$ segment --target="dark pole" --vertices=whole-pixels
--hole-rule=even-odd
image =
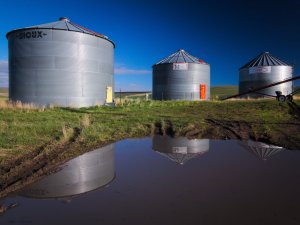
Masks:
[[[225,100],[236,97],[250,93],[256,92],[262,90],[266,88],[272,87],[283,83],[289,82],[295,80],[300,79],[300,76],[295,76],[297,77],[292,77],[281,81],[272,83],[268,85],[257,88],[250,90],[249,91],[234,95],[227,97],[223,99],[220,100]]]

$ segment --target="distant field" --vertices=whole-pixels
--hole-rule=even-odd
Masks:
[[[238,86],[212,86],[211,89],[211,98],[216,99],[222,97],[233,95],[238,93]]]
[[[222,98],[223,97],[233,95],[238,93],[238,86],[212,86],[211,89],[211,98],[214,99]],[[148,98],[151,99],[152,99],[152,93],[150,92],[146,92],[142,91],[144,92],[115,92],[115,99],[122,99],[126,98],[133,99],[138,99],[143,100],[146,98],[146,94],[148,94]],[[0,100],[6,100],[8,97],[8,88],[6,88],[0,87]],[[293,88],[296,90],[297,89],[300,89],[300,86],[298,86]],[[300,93],[298,93],[297,96],[300,96]]]
[[[239,93],[238,92],[238,86],[214,86],[212,87],[211,88],[211,97],[214,99],[222,97],[231,95]],[[138,98],[142,100],[146,98],[146,94],[148,93],[149,95],[149,99],[151,99],[152,95],[150,92],[115,92],[115,97],[116,99],[120,99],[120,96],[123,100],[125,98],[134,99],[138,99]]]
[[[149,100],[152,99],[152,93],[150,92],[115,92],[115,99],[118,100],[122,99],[124,100],[126,98],[132,99],[136,99],[145,100],[146,98],[146,94],[148,94],[148,98]]]
[[[7,100],[8,96],[8,88],[4,88],[0,87],[0,101],[3,100]]]
[[[6,88],[0,87],[0,94],[8,94],[8,88]]]
[[[294,94],[297,96],[300,96],[300,86],[296,86],[295,88],[294,86],[294,90],[299,90],[299,93]]]
[[[227,96],[230,96],[238,93],[238,86],[215,86],[211,87],[211,97],[214,99]],[[300,89],[300,86],[296,86],[298,87],[294,87],[294,90],[296,90]],[[300,96],[300,92],[296,94],[296,96]]]

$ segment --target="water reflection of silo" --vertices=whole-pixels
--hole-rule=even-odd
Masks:
[[[59,172],[50,175],[35,183],[29,187],[24,189],[20,194],[26,197],[41,198],[65,198],[81,194],[103,187],[111,182],[115,177],[114,148],[114,144],[112,144],[102,148],[92,151],[71,160],[63,165],[61,170]]]
[[[152,148],[157,152],[173,161],[182,165],[193,158],[200,156],[204,154],[209,151],[209,139],[194,139],[190,140],[184,137],[172,138],[168,136],[159,136],[157,135],[153,137],[152,142]]]
[[[277,146],[264,143],[260,142],[257,142],[249,140],[247,141],[239,141],[239,144],[255,156],[261,160],[266,160],[272,156],[284,150],[284,148],[282,147]]]

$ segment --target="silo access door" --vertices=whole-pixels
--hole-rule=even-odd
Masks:
[[[106,91],[107,91],[106,94],[106,103],[112,103],[113,102],[112,87],[111,86],[107,86]]]
[[[200,98],[201,100],[205,100],[206,98],[206,84],[200,84]]]

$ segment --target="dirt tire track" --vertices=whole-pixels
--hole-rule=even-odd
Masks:
[[[32,153],[31,154],[27,154],[19,158],[16,162],[2,166],[0,176],[0,197],[2,197],[13,191],[20,189],[25,184],[29,184],[37,180],[41,176],[51,172],[57,165],[54,165],[53,161],[65,152],[69,150],[76,141],[80,135],[82,129],[75,127],[73,136],[72,136],[69,141],[58,143],[49,143],[42,146]]]
[[[218,126],[223,129],[224,129],[225,136],[227,136],[227,138],[234,139],[238,139],[243,140],[253,138],[252,130],[252,126],[248,123],[243,121],[230,121],[220,120],[210,119],[206,119],[206,121],[210,124],[214,126]]]

